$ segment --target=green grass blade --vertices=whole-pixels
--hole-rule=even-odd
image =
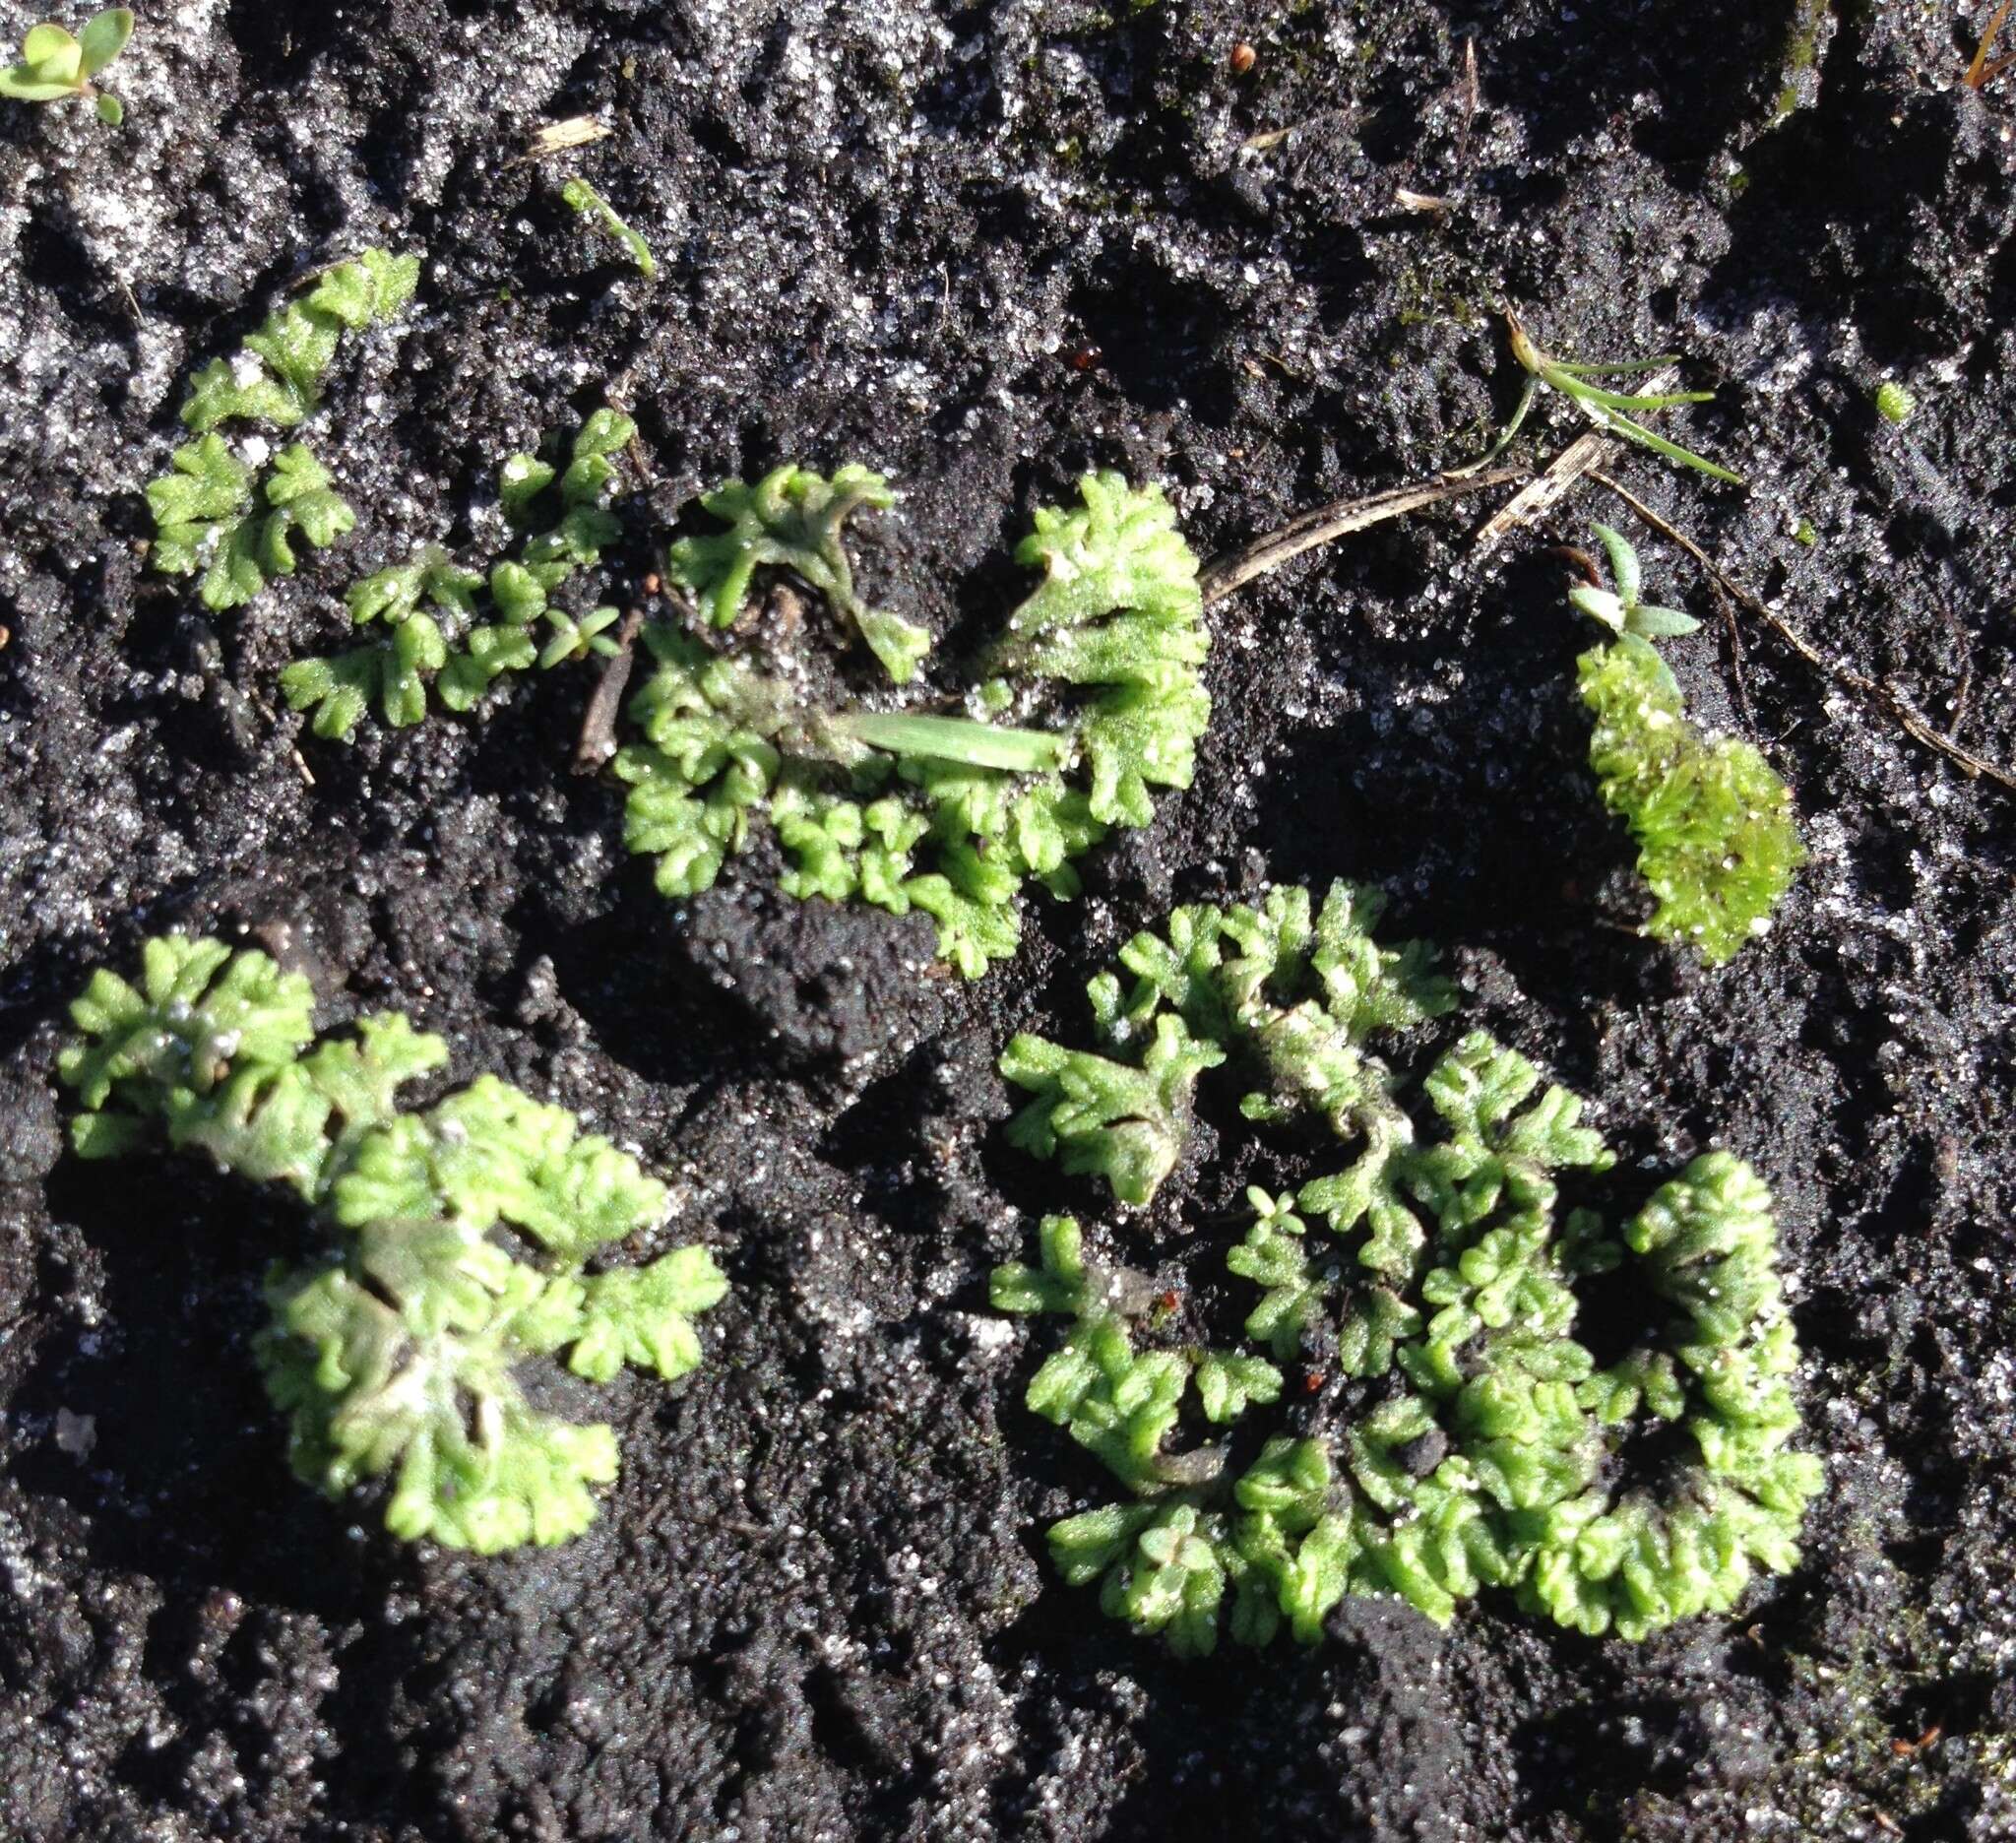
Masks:
[[[1746,484],[1741,477],[1655,433],[1614,411],[1605,411],[1599,413],[1600,423],[1612,432],[1646,447],[1671,461],[1688,466],[1714,478],[1736,485]]]
[[[1678,362],[1678,354],[1666,354],[1642,360],[1623,362],[1580,362],[1552,361],[1552,367],[1573,376],[1625,375],[1647,373]]]
[[[1002,728],[962,719],[895,714],[865,714],[849,717],[837,726],[869,746],[900,755],[915,755],[1019,773],[1039,773],[1060,769],[1071,756],[1070,738],[1045,731]]]
[[[1545,380],[1571,398],[1600,405],[1608,410],[1645,413],[1676,405],[1713,401],[1714,392],[1680,392],[1653,395],[1629,395],[1610,392],[1573,377],[1547,375]],[[1550,367],[1549,372],[1557,371],[1558,367]]]
[[[1480,472],[1507,449],[1517,434],[1536,398],[1541,380],[1537,375],[1529,375],[1514,411],[1503,428],[1485,452],[1476,460],[1461,467],[1444,471],[1448,478],[1462,478]]]

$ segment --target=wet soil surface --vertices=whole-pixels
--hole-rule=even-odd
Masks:
[[[1670,425],[1747,475],[1740,492],[1631,456],[1620,473],[1830,657],[1886,683],[1986,756],[2015,755],[2016,84],[1959,86],[1980,21],[1924,4],[1146,5],[406,0],[336,8],[189,0],[146,14],[116,76],[123,131],[79,106],[0,103],[0,1834],[30,1839],[1153,1838],[1981,1838],[2016,1834],[2016,935],[2009,794],[1960,774],[1741,614],[1669,650],[1694,709],[1759,743],[1795,788],[1813,857],[1772,934],[1713,976],[1639,938],[1625,849],[1593,800],[1554,544],[1622,510],[1596,485],[1482,558],[1473,505],[1379,529],[1282,569],[1212,610],[1214,722],[1194,789],[1093,860],[1082,904],[1032,904],[1024,954],[979,985],[922,976],[918,925],[781,901],[754,856],[707,899],[670,907],[621,849],[619,790],[566,771],[588,680],[555,671],[487,714],[321,744],[277,705],[281,665],[341,638],[343,586],[422,541],[481,540],[497,462],[608,396],[635,412],[652,477],[627,507],[642,534],[706,483],[787,460],[880,467],[907,496],[858,545],[873,595],[944,633],[996,618],[1023,587],[1007,548],[1088,464],[1166,482],[1200,552],[1479,453],[1517,393],[1495,301],[1576,356],[1673,350],[1716,400]],[[985,1310],[987,1266],[1026,1247],[1036,1214],[1099,1198],[1004,1147],[995,1055],[1014,1028],[1078,1032],[1084,980],[1171,903],[1340,875],[1383,885],[1395,927],[1440,940],[1480,1021],[1594,1097],[1612,1140],[1653,1174],[1713,1142],[1754,1160],[1780,1196],[1809,1442],[1829,1468],[1799,1568],[1717,1619],[1636,1645],[1568,1636],[1488,1596],[1441,1631],[1399,1604],[1347,1602],[1322,1648],[1176,1663],[1048,1577],[1040,1529],[1100,1489],[1096,1469],[1021,1406],[1033,1348]],[[83,1168],[65,1156],[52,1063],[68,996],[170,925],[284,942],[338,1019],[391,1005],[451,1039],[457,1078],[494,1068],[633,1142],[678,1190],[668,1238],[705,1240],[734,1280],[686,1386],[626,1379],[598,1397],[626,1459],[594,1531],[561,1550],[484,1559],[405,1547],[293,1483],[248,1354],[266,1260],[297,1232],[284,1204],[184,1162]],[[219,616],[145,566],[143,481],[163,468],[187,370],[235,345],[298,277],[373,243],[425,256],[415,311],[347,348],[310,435],[359,513],[357,532],[246,609]],[[1242,1183],[1295,1177],[1309,1151],[1251,1139],[1228,1112],[1126,1239],[1134,1259],[1203,1289]],[[660,271],[647,285],[559,203],[578,167],[650,238]],[[538,122],[589,114],[614,132],[560,161],[518,159]],[[1658,599],[1715,604],[1685,556],[1639,533]],[[1886,376],[1919,399],[1903,426],[1871,409]],[[652,563],[642,536],[613,574],[625,598]],[[1551,454],[1576,426],[1557,410],[1526,452]]]

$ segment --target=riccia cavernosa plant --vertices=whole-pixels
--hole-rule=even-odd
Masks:
[[[418,282],[419,261],[372,249],[324,273],[304,297],[271,314],[232,360],[217,358],[193,375],[179,417],[198,439],[174,452],[170,472],[150,482],[145,491],[156,527],[152,562],[160,573],[197,577],[204,604],[218,610],[243,605],[260,593],[269,577],[295,573],[297,540],[322,549],[354,527],[354,514],[308,446],[296,440],[276,451],[264,434],[243,435],[234,446],[217,431],[226,423],[283,431],[300,425],[322,402],[324,382],[345,337],[395,315],[410,300]]]
[[[1161,492],[1104,473],[1085,476],[1078,507],[1040,509],[1016,557],[1043,577],[967,670],[920,683],[933,644],[923,626],[871,604],[858,589],[845,535],[849,519],[895,503],[883,477],[850,464],[828,477],[788,465],[752,483],[728,480],[699,502],[722,528],[676,539],[665,555],[688,618],[644,626],[640,639],[656,666],[627,707],[640,738],[616,753],[612,771],[626,783],[625,843],[656,859],[657,887],[673,898],[700,893],[768,831],[784,854],[786,893],[931,915],[941,954],[972,978],[1019,944],[1019,894],[1030,880],[1066,899],[1079,888],[1071,861],[1116,829],[1149,823],[1156,790],[1187,788],[1211,708],[1200,671],[1209,646],[1193,555]],[[608,407],[591,413],[569,448],[510,458],[500,474],[499,506],[525,539],[519,553],[478,573],[432,545],[352,585],[346,600],[353,624],[376,631],[362,646],[286,667],[282,689],[321,736],[348,740],[369,709],[397,728],[421,721],[432,694],[450,710],[467,711],[506,674],[618,651],[614,606],[564,606],[558,592],[625,535],[613,502],[635,423]],[[260,521],[248,470],[211,433],[153,487],[160,567],[207,570],[204,599],[221,606],[257,592],[263,566],[291,568],[290,528],[319,542],[351,519],[304,449],[282,455],[265,492],[284,508]],[[765,618],[754,592],[794,582],[813,592],[832,619]],[[203,373],[191,398],[204,423],[270,379],[233,387]]]
[[[619,1455],[609,1426],[574,1423],[534,1406],[519,1378],[523,1364],[563,1354],[574,1374],[604,1383],[627,1362],[676,1380],[702,1361],[693,1317],[724,1298],[727,1285],[704,1246],[680,1246],[644,1265],[595,1265],[606,1250],[655,1229],[665,1215],[666,1189],[606,1138],[582,1132],[574,1116],[489,1075],[424,1109],[403,1107],[397,1091],[444,1066],[448,1046],[394,1012],[361,1017],[349,1035],[316,1037],[311,986],[259,952],[171,934],[148,941],[138,985],[100,968],[71,1009],[78,1035],[60,1053],[59,1074],[79,1099],[72,1139],[84,1158],[110,1158],[157,1142],[205,1155],[222,1172],[290,1186],[314,1217],[326,1254],[305,1265],[276,1264],[266,1282],[273,1321],[257,1343],[269,1396],[290,1418],[290,1456],[297,1475],[336,1499],[373,1479],[390,1478],[384,1522],[393,1535],[482,1552],[570,1540],[595,1520],[595,1487],[615,1478]]]
[[[787,858],[786,892],[929,914],[938,924],[940,953],[971,978],[1015,950],[1021,935],[1016,897],[1028,881],[1067,898],[1079,888],[1071,861],[1116,828],[1148,824],[1156,789],[1188,787],[1211,706],[1200,676],[1208,643],[1192,555],[1162,493],[1102,473],[1085,476],[1078,507],[1041,509],[1016,556],[1043,577],[966,675],[912,690],[932,648],[922,627],[870,604],[857,589],[842,527],[851,515],[893,503],[882,477],[850,465],[829,478],[787,466],[752,485],[733,480],[702,501],[727,529],[678,540],[670,550],[671,575],[694,596],[693,623],[644,629],[658,667],[629,706],[645,739],[618,754],[614,771],[631,785],[625,827],[630,849],[656,857],[659,889],[675,898],[701,892],[768,827]],[[819,593],[846,637],[858,637],[880,670],[845,672],[813,652],[805,619],[764,620],[749,599],[757,570],[783,571]]]
[[[521,543],[517,557],[493,561],[485,575],[460,566],[438,545],[425,546],[403,563],[380,569],[350,586],[345,601],[353,624],[377,636],[337,655],[294,662],[282,671],[282,688],[291,709],[311,711],[315,734],[347,741],[371,706],[394,728],[415,725],[426,715],[430,683],[440,704],[459,713],[472,708],[498,681],[514,673],[613,652],[614,606],[569,610],[557,597],[579,572],[594,568],[623,530],[608,503],[618,478],[618,457],[636,435],[632,420],[605,407],[591,413],[568,443],[546,442],[550,457],[525,452],[508,458],[499,474],[499,505]]]
[[[1227,1061],[1251,1084],[1240,1109],[1254,1122],[1317,1119],[1350,1147],[1350,1162],[1287,1194],[1249,1191],[1255,1219],[1224,1260],[1251,1302],[1238,1346],[1214,1347],[1153,1277],[1121,1259],[1117,1232],[1097,1252],[1073,1218],[1044,1219],[1038,1264],[997,1268],[991,1298],[1001,1311],[1061,1316],[1069,1328],[1029,1384],[1027,1404],[1101,1460],[1124,1494],[1052,1525],[1047,1544],[1067,1583],[1100,1586],[1103,1609],[1192,1656],[1212,1652],[1226,1623],[1239,1642],[1264,1644],[1284,1626],[1310,1644],[1345,1594],[1397,1594],[1439,1622],[1488,1586],[1575,1630],[1641,1638],[1688,1616],[1732,1610],[1755,1572],[1792,1568],[1805,1506],[1823,1484],[1820,1460],[1788,1447],[1800,1423],[1789,1380],[1799,1355],[1779,1283],[1771,1197],[1753,1170],[1727,1152],[1704,1153],[1619,1221],[1598,1210],[1614,1158],[1576,1098],[1482,1031],[1461,1038],[1410,1093],[1374,1048],[1402,1044],[1453,1001],[1422,944],[1381,948],[1368,932],[1378,905],[1340,883],[1316,912],[1301,889],[1276,889],[1260,907],[1187,907],[1123,950],[1122,969],[1091,986],[1100,1054],[1018,1038],[1002,1066],[1037,1095],[1012,1135],[1024,1146],[1106,1177],[1120,1197],[1144,1201],[1180,1148],[1199,1072]]]

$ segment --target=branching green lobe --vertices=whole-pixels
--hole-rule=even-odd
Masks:
[[[146,488],[156,527],[153,565],[163,574],[202,576],[198,591],[206,606],[220,610],[244,604],[259,594],[270,577],[295,573],[295,537],[320,549],[353,528],[354,515],[309,448],[297,441],[273,454],[271,473],[255,487],[253,469],[268,453],[263,437],[234,451],[216,430],[230,420],[289,430],[316,411],[343,335],[397,315],[411,298],[418,281],[418,260],[372,249],[324,273],[308,296],[273,313],[234,359],[215,359],[193,375],[179,416],[198,439],[173,453],[170,471]]]
[[[312,729],[320,736],[347,741],[371,707],[393,728],[416,725],[427,713],[429,684],[440,703],[452,711],[468,711],[508,674],[615,651],[613,606],[573,614],[551,598],[579,572],[598,563],[602,547],[619,540],[622,528],[607,508],[619,454],[636,434],[631,419],[605,408],[592,413],[575,436],[564,469],[527,453],[509,459],[500,474],[500,502],[524,538],[518,559],[495,562],[486,578],[458,566],[439,546],[427,546],[405,563],[380,570],[352,585],[346,602],[355,626],[377,628],[378,637],[339,655],[296,661],[282,671],[282,689],[291,709],[312,711]]]

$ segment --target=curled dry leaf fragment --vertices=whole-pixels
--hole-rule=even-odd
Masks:
[[[610,126],[591,116],[579,116],[540,125],[529,142],[525,159],[536,159],[594,144],[608,137],[613,131]]]

